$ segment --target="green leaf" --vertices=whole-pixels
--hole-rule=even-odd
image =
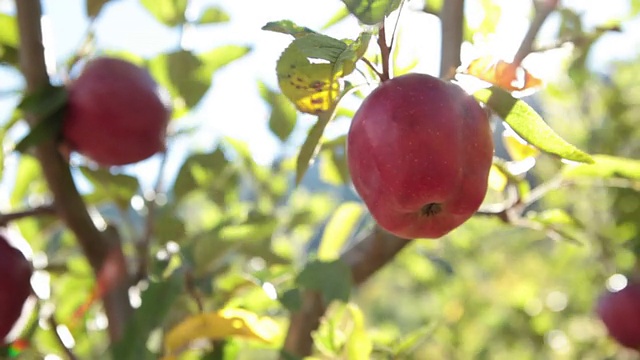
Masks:
[[[52,115],[66,105],[68,97],[68,93],[64,87],[60,86],[55,86],[47,85],[31,93],[24,95],[17,107],[24,112],[28,112],[36,116],[45,117]]]
[[[186,159],[177,175],[174,185],[174,194],[178,202],[192,191],[200,189],[205,190],[210,197],[218,204],[224,204],[230,196],[235,196],[236,188],[239,180],[237,170],[231,166],[222,150],[219,148],[210,153],[200,154],[195,154]]]
[[[485,103],[503,119],[516,133],[530,144],[548,153],[553,154],[565,159],[585,163],[594,163],[590,155],[580,150],[563,139],[548,126],[536,111],[523,101],[513,97],[507,92],[497,87],[493,86],[486,89],[482,89],[474,93],[474,97],[481,102]]]
[[[347,47],[339,56],[334,66],[334,73],[338,73],[344,76],[351,74],[356,68],[356,63],[365,53],[371,39],[371,34],[367,32],[363,32],[355,41],[345,40]]]
[[[325,30],[338,23],[345,19],[346,17],[350,15],[350,14],[349,10],[345,7],[340,9],[323,25],[321,29]]]
[[[318,259],[327,261],[338,258],[344,245],[349,239],[353,233],[354,228],[358,223],[364,213],[364,208],[360,203],[354,202],[344,202],[336,209],[326,226],[322,237],[318,251]]]
[[[350,176],[346,156],[346,136],[341,136],[333,140],[326,142],[322,145],[322,149],[320,153],[320,179],[329,184],[336,186],[340,186],[349,182]]]
[[[105,4],[111,0],[86,0],[85,2],[86,12],[86,16],[90,18],[95,18],[100,12]]]
[[[64,118],[64,112],[59,111],[43,119],[34,126],[27,135],[16,144],[14,150],[23,153],[30,149],[31,147],[36,146],[48,140],[54,140],[58,138],[61,131]]]
[[[61,130],[64,118],[64,108],[67,104],[68,96],[67,90],[61,86],[55,86],[47,85],[31,93],[26,94],[18,105],[17,108],[23,112],[26,112],[41,119],[39,121],[26,136],[17,143],[14,150],[23,153],[32,147],[37,145],[45,141],[58,138]]]
[[[281,296],[277,297],[280,302],[285,308],[291,312],[295,312],[301,309],[302,303],[302,299],[300,289],[295,288],[285,291]]]
[[[134,313],[126,325],[122,339],[111,346],[111,351],[114,359],[150,359],[157,358],[152,356],[146,347],[146,343],[151,332],[162,324],[172,305],[183,292],[184,273],[181,269],[177,269],[168,278],[157,281],[151,282],[146,290],[141,295],[142,300],[141,305]]]
[[[561,173],[564,178],[587,177],[606,178],[619,177],[640,180],[640,160],[598,154],[593,156],[594,164],[568,164],[563,168]]]
[[[437,328],[437,323],[434,322],[419,328],[413,331],[408,334],[398,343],[393,347],[393,352],[396,358],[410,358],[412,353],[423,343],[429,339],[434,333]]]
[[[92,203],[99,202],[105,200],[110,200],[117,204],[120,208],[124,209],[128,208],[131,199],[138,191],[140,187],[137,178],[126,174],[112,174],[109,170],[102,168],[93,169],[83,166],[79,168],[83,175],[93,184],[95,189],[93,195],[89,197],[94,197]]]
[[[261,96],[271,107],[271,114],[269,120],[269,128],[283,143],[288,139],[295,127],[297,119],[297,113],[295,108],[287,98],[282,93],[274,91],[261,81],[258,85]]]
[[[12,206],[16,206],[21,205],[27,196],[34,193],[34,183],[43,183],[44,181],[40,165],[36,158],[29,156],[20,156],[13,188],[11,196],[11,202]]]
[[[346,358],[352,360],[366,360],[371,359],[371,355],[373,348],[373,344],[367,333],[364,316],[361,309],[356,305],[351,303],[346,306],[349,311],[352,323],[352,329],[348,339],[345,345],[347,356]]]
[[[318,33],[309,28],[295,24],[292,20],[281,20],[279,21],[269,22],[260,29],[267,31],[271,31],[291,35],[295,38],[299,38],[311,34],[316,34]]]
[[[375,25],[382,22],[384,18],[399,7],[403,0],[342,0],[350,12],[355,16],[363,23],[367,25]]]
[[[0,30],[0,64],[9,64],[14,66],[18,66],[19,60],[18,56],[19,36],[17,22],[14,16],[0,13]]]
[[[324,111],[318,116],[318,120],[310,130],[305,141],[301,147],[296,160],[296,180],[295,182],[296,186],[300,184],[313,159],[320,149],[320,140],[327,125],[332,118],[333,111]]]
[[[170,27],[172,27],[186,23],[185,13],[188,5],[188,0],[140,0],[143,6],[160,22]]]
[[[221,8],[217,6],[208,6],[204,11],[196,23],[203,24],[212,24],[228,22],[230,20],[230,16]]]
[[[166,88],[174,102],[174,107],[176,111],[176,116],[180,116],[199,103],[210,87],[213,75],[218,69],[243,56],[251,50],[247,47],[232,45],[225,45],[205,53],[197,55],[190,51],[182,50],[166,54],[161,54],[150,60],[148,64],[150,72],[159,84]]]
[[[539,212],[527,212],[527,218],[546,225],[566,225],[575,226],[578,224],[576,219],[563,209],[549,209]]]
[[[329,304],[331,301],[336,300],[347,302],[350,294],[352,284],[350,268],[345,263],[340,260],[336,260],[331,262],[315,261],[308,263],[298,276],[296,280],[297,285],[305,289],[319,291],[322,295],[325,304]]]

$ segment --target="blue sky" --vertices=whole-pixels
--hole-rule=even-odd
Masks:
[[[134,0],[116,0],[107,5],[97,23],[97,49],[114,49],[131,51],[147,57],[182,46],[197,51],[205,51],[224,44],[240,44],[252,46],[253,50],[250,55],[230,65],[215,75],[212,88],[195,111],[175,125],[185,126],[200,124],[201,130],[194,136],[174,144],[171,149],[168,176],[174,174],[188,150],[210,150],[221,136],[230,136],[247,142],[257,162],[267,164],[281,149],[281,144],[268,130],[269,109],[259,96],[256,85],[258,79],[276,88],[275,61],[291,39],[286,36],[263,31],[259,28],[269,21],[288,19],[318,30],[343,4],[338,0],[311,1],[303,0],[241,1],[227,0],[192,0],[190,10],[196,16],[205,5],[219,5],[231,15],[231,23],[188,30],[181,45],[178,32],[159,24]],[[46,39],[50,56],[61,62],[73,53],[82,40],[88,23],[84,16],[84,0],[44,0]],[[420,61],[416,71],[434,74],[438,73],[439,43],[439,25],[433,16],[405,11],[403,15],[403,35],[400,47],[404,58],[418,57]],[[504,17],[491,44],[494,50],[507,56],[512,55],[526,31],[530,0],[496,0],[504,9]],[[625,33],[608,35],[598,44],[590,61],[593,66],[604,70],[612,59],[634,56],[640,45],[640,25],[635,21],[629,23]],[[628,13],[628,0],[565,0],[564,4],[584,11],[586,23],[593,26]],[[354,19],[348,19],[326,32],[339,38],[358,36],[359,27]],[[312,116],[301,116],[292,140],[287,146],[290,151],[295,150],[314,121]],[[20,87],[21,81],[19,77],[0,68],[0,93]],[[18,97],[4,95],[0,97],[0,121],[6,121]],[[158,164],[157,157],[126,169],[138,173],[153,174]],[[483,17],[479,1],[467,1],[470,22],[478,21]],[[331,123],[327,133],[329,137],[344,133],[348,127],[348,119]],[[557,16],[549,19],[541,35],[541,39],[552,39],[558,23]],[[9,155],[5,166],[7,178],[1,186],[6,193],[16,159]],[[548,57],[537,64],[540,69],[558,68],[558,59]],[[0,11],[12,11],[12,1],[0,0]],[[26,126],[18,126],[12,136],[23,136]],[[153,178],[142,176],[143,185],[148,188]],[[549,61],[557,63],[548,67]],[[409,1],[409,6],[418,2]]]

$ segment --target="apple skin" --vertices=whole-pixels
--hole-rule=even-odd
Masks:
[[[471,218],[484,200],[494,149],[490,124],[486,113],[473,98],[456,85],[428,75],[415,73],[401,76],[384,82],[365,99],[355,114],[349,130],[347,141],[347,156],[351,177],[355,188],[379,226],[391,233],[402,238],[440,238]]]
[[[640,283],[629,284],[624,288],[616,292],[607,292],[602,295],[597,303],[596,312],[608,331],[610,336],[623,346],[640,351]]]
[[[11,245],[5,236],[0,234],[0,344],[5,344],[5,339],[20,317],[22,313],[24,304],[32,293],[30,281],[32,273],[32,267],[21,251]]]
[[[165,149],[166,131],[171,112],[162,100],[157,84],[146,70],[124,60],[105,57],[99,57],[88,62],[80,76],[68,86],[69,96],[62,131],[64,140],[70,149],[82,154],[99,164],[105,166],[125,165],[142,161]]]

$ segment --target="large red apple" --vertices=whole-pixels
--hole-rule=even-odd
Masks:
[[[632,349],[640,350],[640,283],[628,284],[625,288],[616,292],[607,292],[600,297],[596,308],[596,312],[608,330],[610,336],[616,340],[619,344]]]
[[[477,211],[486,194],[488,177],[493,155],[492,133],[487,115],[475,100],[455,84],[425,74],[408,74],[384,82],[366,98],[354,116],[348,135],[347,146],[348,164],[354,186],[378,224],[386,230],[402,238],[440,238],[466,221]]]
[[[32,271],[31,265],[20,250],[12,246],[4,235],[0,234],[0,345],[5,343],[5,339],[20,317],[22,313],[24,305],[32,292],[30,282]]]
[[[93,60],[88,63],[79,77],[68,86],[69,98],[63,126],[63,138],[70,148],[105,166],[130,164],[141,161],[165,149],[166,128],[170,117],[170,111],[160,97],[157,84],[146,70],[121,59],[102,57]]]

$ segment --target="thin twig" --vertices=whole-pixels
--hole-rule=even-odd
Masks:
[[[56,339],[60,345],[69,360],[78,360],[78,357],[74,354],[72,350],[66,346],[57,329],[59,325],[55,318],[53,314],[48,319],[49,324],[52,328],[52,330],[55,335]]]
[[[367,58],[363,57],[360,60],[364,62],[379,78],[382,82],[383,74],[376,69],[375,65],[370,62]]]
[[[2,214],[0,214],[0,227],[4,227],[10,222],[22,219],[27,217],[47,215],[55,215],[55,206],[51,204],[47,204],[39,207],[14,212]]]
[[[543,1],[538,5],[535,6],[535,15],[523,40],[514,58],[513,63],[515,66],[519,66],[526,56],[532,52],[535,39],[543,24],[547,18],[556,8],[558,4],[558,0],[552,0],[548,1]]]

